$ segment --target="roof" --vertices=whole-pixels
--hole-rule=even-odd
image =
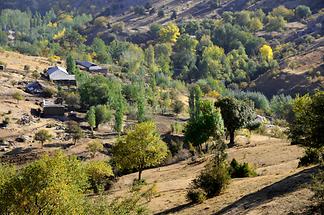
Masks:
[[[44,99],[43,102],[43,107],[46,107],[44,108],[49,107],[53,107],[64,108],[64,105],[59,104],[55,104],[53,101],[47,100]]]
[[[76,64],[84,67],[89,68],[94,66],[98,66],[97,65],[91,62],[87,61],[76,61]]]
[[[69,74],[66,70],[66,69],[59,66],[53,66],[55,67],[50,67],[47,72],[47,76],[48,75],[50,80],[55,81],[59,81],[63,80],[74,81],[75,79],[75,75],[69,75]]]
[[[85,68],[90,71],[102,70],[103,68],[100,66],[94,63],[87,61],[76,61],[76,64]]]

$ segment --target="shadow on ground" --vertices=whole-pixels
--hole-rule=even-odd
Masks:
[[[243,208],[244,214],[248,213],[252,209],[262,204],[269,202],[274,198],[288,193],[293,192],[301,188],[310,183],[312,179],[312,175],[318,171],[319,167],[312,167],[314,168],[307,169],[285,178],[280,181],[270,185],[254,193],[245,196],[226,207],[214,214],[219,215],[228,213],[232,213],[239,214],[231,210],[235,209]]]
[[[318,171],[319,167],[315,167],[303,170],[293,175],[287,177],[275,183],[265,187],[258,191],[247,195],[239,199],[233,203],[227,206],[213,215],[232,214],[247,214],[251,210],[262,204],[269,202],[274,198],[288,193],[293,192],[305,186],[310,183],[312,179],[312,175]],[[187,203],[186,204],[180,205],[155,214],[156,215],[172,214],[193,206],[195,204]]]

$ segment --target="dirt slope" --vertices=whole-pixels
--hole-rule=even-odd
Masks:
[[[290,212],[294,212],[298,213],[303,211],[306,205],[310,204],[310,198],[312,194],[309,190],[303,187],[310,181],[310,175],[315,169],[297,169],[298,159],[303,154],[303,149],[297,146],[292,146],[286,141],[262,136],[254,135],[251,140],[251,144],[233,148],[228,150],[229,159],[236,158],[237,160],[251,163],[255,165],[259,176],[253,178],[233,179],[227,189],[219,196],[208,200],[202,204],[198,205],[192,205],[188,203],[185,197],[187,189],[192,179],[203,169],[205,162],[201,163],[192,164],[188,161],[164,167],[144,171],[143,176],[150,185],[157,183],[158,195],[148,205],[153,214],[261,214],[287,214]],[[122,196],[128,191],[133,180],[138,175],[134,173],[120,178],[108,195],[117,196]]]

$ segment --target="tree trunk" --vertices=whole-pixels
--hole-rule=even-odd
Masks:
[[[229,147],[233,147],[235,145],[234,141],[235,137],[235,130],[233,131],[229,131],[230,141],[228,145]]]
[[[139,170],[138,181],[142,180],[141,179],[142,171],[144,170],[140,169]]]

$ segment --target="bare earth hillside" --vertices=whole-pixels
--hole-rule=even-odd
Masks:
[[[311,202],[312,193],[304,186],[310,182],[310,174],[315,171],[313,168],[307,169],[297,169],[298,159],[303,154],[303,149],[297,146],[292,146],[285,140],[271,138],[262,136],[254,135],[249,145],[244,145],[234,148],[228,150],[228,159],[236,158],[237,160],[251,163],[255,165],[259,176],[251,178],[237,179],[232,179],[230,184],[226,190],[219,196],[208,200],[202,204],[198,205],[193,205],[189,204],[185,197],[187,189],[191,181],[203,168],[206,162],[194,162],[188,161],[164,167],[144,171],[143,176],[149,184],[149,186],[156,182],[158,189],[158,195],[149,203],[149,207],[154,214],[262,214],[275,214],[302,213],[307,205]],[[127,191],[138,174],[134,173],[120,178],[113,188],[109,195],[120,196]]]

